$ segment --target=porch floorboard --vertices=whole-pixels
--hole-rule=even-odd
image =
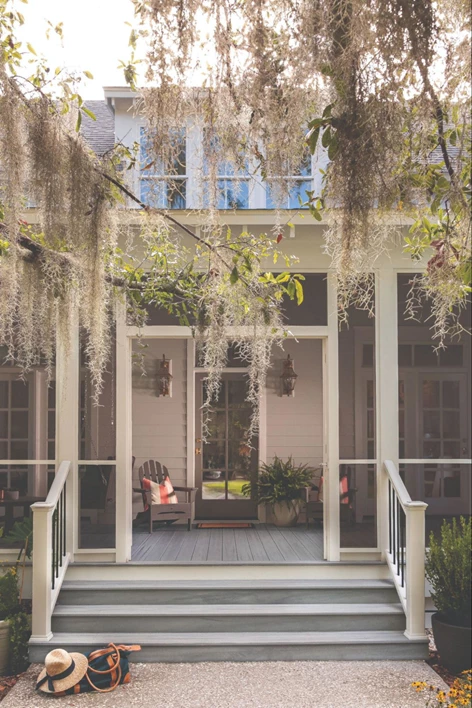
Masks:
[[[236,562],[255,563],[319,562],[323,560],[323,531],[319,528],[307,529],[303,526],[287,529],[268,524],[256,524],[253,529],[193,529],[189,532],[183,527],[178,526],[159,529],[150,534],[144,529],[133,529],[132,562],[151,562],[164,561],[168,563],[232,563]]]

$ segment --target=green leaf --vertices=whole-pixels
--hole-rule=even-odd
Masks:
[[[315,152],[320,131],[320,127],[316,127],[318,128],[313,128],[309,133],[307,137],[307,142],[312,156]]]
[[[339,148],[338,141],[336,133],[334,133],[331,139],[328,150],[328,157],[331,161],[335,158]]]
[[[327,148],[330,144],[332,137],[331,133],[331,129],[329,127],[324,130],[322,137],[322,147]]]
[[[309,210],[311,215],[318,221],[322,221],[322,216],[320,212],[320,211],[311,204],[309,204]]]
[[[80,109],[78,112],[77,120],[75,128],[76,132],[79,132],[81,125],[82,119],[82,115]]]
[[[230,276],[230,280],[231,284],[235,284],[239,279],[239,273],[237,267],[235,266],[232,271]]]
[[[37,54],[35,50],[31,44],[28,41],[26,45],[31,54],[32,53],[35,56],[37,56]]]
[[[92,80],[94,79],[93,74],[89,71],[85,70],[87,71],[83,71],[83,74],[88,78]]]
[[[93,120],[96,121],[96,117],[94,113],[84,106],[83,108],[82,106],[82,111],[87,115]]]
[[[304,299],[303,287],[300,281],[299,280],[295,280],[295,287],[296,291],[297,303],[299,305],[301,305]]]

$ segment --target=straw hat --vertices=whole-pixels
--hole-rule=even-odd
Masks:
[[[80,681],[86,673],[88,666],[88,661],[86,656],[80,653],[75,652],[69,653],[62,649],[55,649],[45,656],[45,668],[40,674],[37,681],[36,688],[48,693],[52,693],[64,691],[70,688]]]

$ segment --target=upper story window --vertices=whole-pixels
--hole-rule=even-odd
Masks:
[[[216,161],[216,176],[217,180],[216,184],[217,192],[215,200],[217,208],[222,210],[229,209],[249,209],[249,173],[247,160],[242,156],[239,165],[233,162],[224,158],[217,137],[208,138],[210,151],[213,157]],[[211,189],[210,181],[208,178],[210,171],[210,166],[208,157],[204,155],[203,162],[203,171],[205,180],[204,189],[204,205],[207,209],[211,201],[209,190]]]
[[[281,191],[283,191],[284,195],[282,204],[277,204],[278,200],[273,192],[277,189],[276,183],[272,188],[268,185],[266,193],[266,208],[270,209],[274,209],[278,207],[284,209],[301,209],[301,203],[307,202],[307,196],[306,192],[312,190],[312,161],[311,154],[307,153],[301,163],[295,175],[288,177],[281,177]]]
[[[140,128],[140,195],[141,201],[150,206],[163,209],[186,209],[187,173],[187,159],[186,132],[185,128],[175,129],[172,134],[173,140],[172,159],[167,163],[161,159],[153,160],[150,154],[150,141],[145,127]]]

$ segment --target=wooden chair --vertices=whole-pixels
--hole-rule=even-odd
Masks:
[[[148,506],[149,520],[149,532],[152,533],[154,521],[164,522],[167,526],[179,520],[187,520],[187,530],[190,531],[195,517],[195,497],[197,488],[180,486],[173,486],[175,492],[184,492],[186,497],[186,501],[167,504],[152,504],[152,492],[143,490],[142,485],[140,489],[134,488],[132,491],[142,493],[144,504]],[[154,460],[148,460],[140,467],[138,472],[141,485],[144,477],[156,483],[162,484],[166,478],[170,478],[167,467]]]

